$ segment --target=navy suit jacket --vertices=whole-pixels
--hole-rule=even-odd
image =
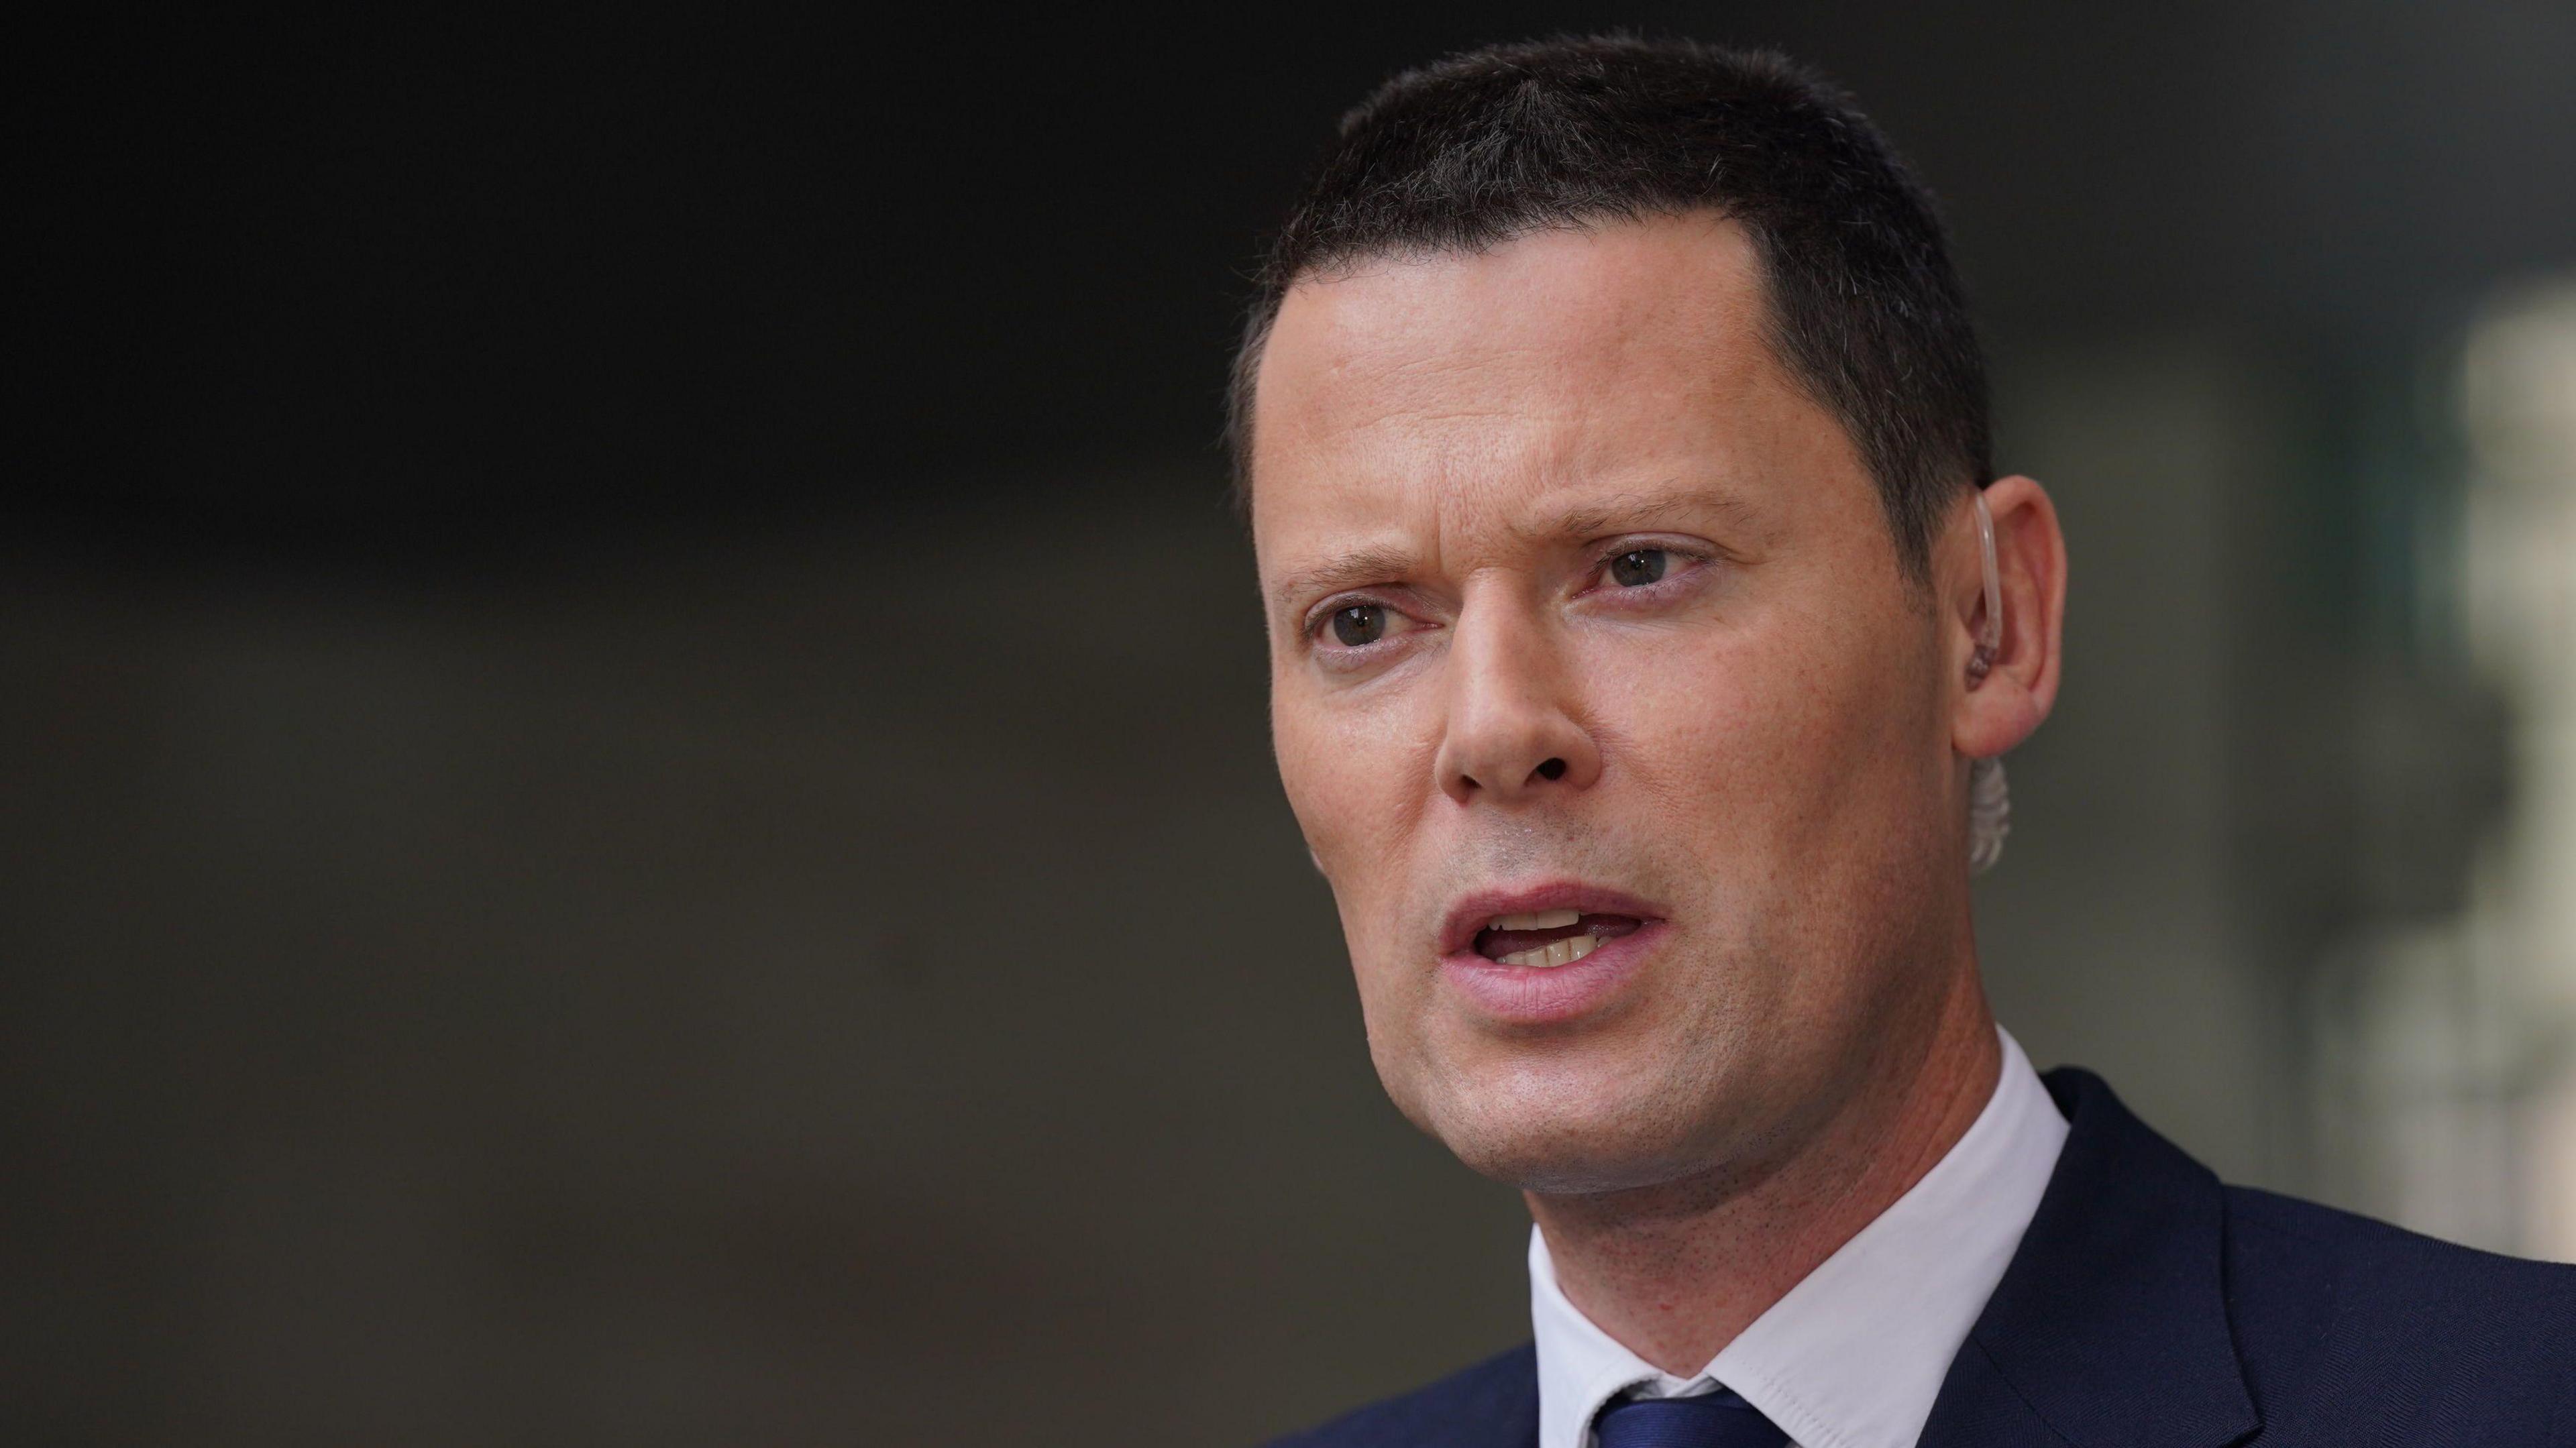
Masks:
[[[2459,1448],[2576,1448],[2576,1267],[2529,1262],[2459,1247],[2346,1213],[2256,1190],[2230,1187],[2131,1115],[2095,1075],[2062,1067],[2044,1078],[2071,1131],[2036,1213],[2006,1273],[1952,1364],[1919,1443],[1921,1448],[2224,1448],[2234,1445],[2440,1445]],[[1532,1448],[1536,1440],[1535,1351],[1527,1344],[1423,1389],[1361,1410],[1280,1444],[1278,1448]]]

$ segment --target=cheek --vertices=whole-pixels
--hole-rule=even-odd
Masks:
[[[1623,758],[1652,818],[1667,822],[1698,855],[1733,858],[1738,866],[1793,879],[1823,862],[1810,856],[1848,829],[1852,811],[1866,812],[1885,799],[1871,777],[1891,764],[1889,740],[1903,729],[1895,698],[1877,680],[1876,654],[1867,639],[1824,638],[1785,630],[1704,640],[1686,652],[1665,646],[1616,660],[1599,684],[1605,752]]]
[[[1350,924],[1357,906],[1400,884],[1405,834],[1418,813],[1428,764],[1400,700],[1317,699],[1298,681],[1273,680],[1273,741],[1284,791],[1307,843],[1319,859]]]
[[[1670,649],[1619,662],[1625,667],[1599,691],[1607,703],[1597,727],[1615,764],[1623,756],[1629,774],[1671,807],[1666,819],[1718,825],[1748,823],[1748,816],[1778,807],[1783,783],[1813,773],[1815,757],[1835,752],[1843,723],[1796,662],[1745,640],[1708,643],[1677,659]]]
[[[1339,915],[1371,1055],[1390,1094],[1406,1115],[1421,1124],[1411,1070],[1422,1054],[1417,1033],[1429,974],[1404,968],[1405,954],[1392,940],[1404,918],[1411,830],[1420,815],[1418,784],[1429,768],[1389,710],[1349,708],[1350,700],[1320,702],[1274,682],[1273,739],[1283,787],[1304,838],[1322,867]]]

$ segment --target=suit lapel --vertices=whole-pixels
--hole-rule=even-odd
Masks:
[[[2057,1167],[2010,1266],[1944,1381],[1919,1448],[2010,1448],[2023,1444],[2107,1448],[2153,1443],[2168,1448],[2224,1448],[2260,1427],[2233,1347],[2222,1290],[2223,1196],[2215,1176],[2139,1122],[2089,1073],[2062,1067],[2044,1079],[2071,1127]]]

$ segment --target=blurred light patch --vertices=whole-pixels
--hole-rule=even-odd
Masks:
[[[2497,1002],[2513,1025],[2497,1093],[2510,1105],[2519,1191],[2517,1247],[2533,1255],[2576,1261],[2576,272],[2501,289],[2479,312],[2463,349],[2458,394],[2460,424],[2473,461],[2460,536],[2463,622],[2475,664],[2512,704],[2514,802],[2480,859],[2461,940],[2493,966],[2480,972],[2504,998]]]

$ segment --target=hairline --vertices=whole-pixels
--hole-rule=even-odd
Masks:
[[[1248,533],[1252,525],[1253,414],[1260,363],[1288,295],[1298,284],[1347,274],[1377,259],[1413,260],[1478,256],[1547,231],[1589,231],[1611,226],[1704,215],[1737,226],[1752,243],[1755,289],[1761,305],[1758,332],[1773,363],[1800,393],[1832,421],[1869,474],[1880,505],[1877,511],[1896,553],[1901,577],[1913,590],[1928,596],[1931,580],[1929,540],[1917,548],[1895,515],[1894,495],[1900,482],[1883,477],[1867,443],[1788,343],[1775,282],[1774,254],[1778,239],[1770,228],[1747,222],[1719,204],[1641,205],[1603,206],[1533,217],[1490,239],[1465,244],[1412,240],[1324,249],[1284,277],[1270,279],[1257,296],[1240,337],[1229,378],[1226,438],[1231,454],[1231,504]],[[1972,491],[1985,480],[1962,476]]]

